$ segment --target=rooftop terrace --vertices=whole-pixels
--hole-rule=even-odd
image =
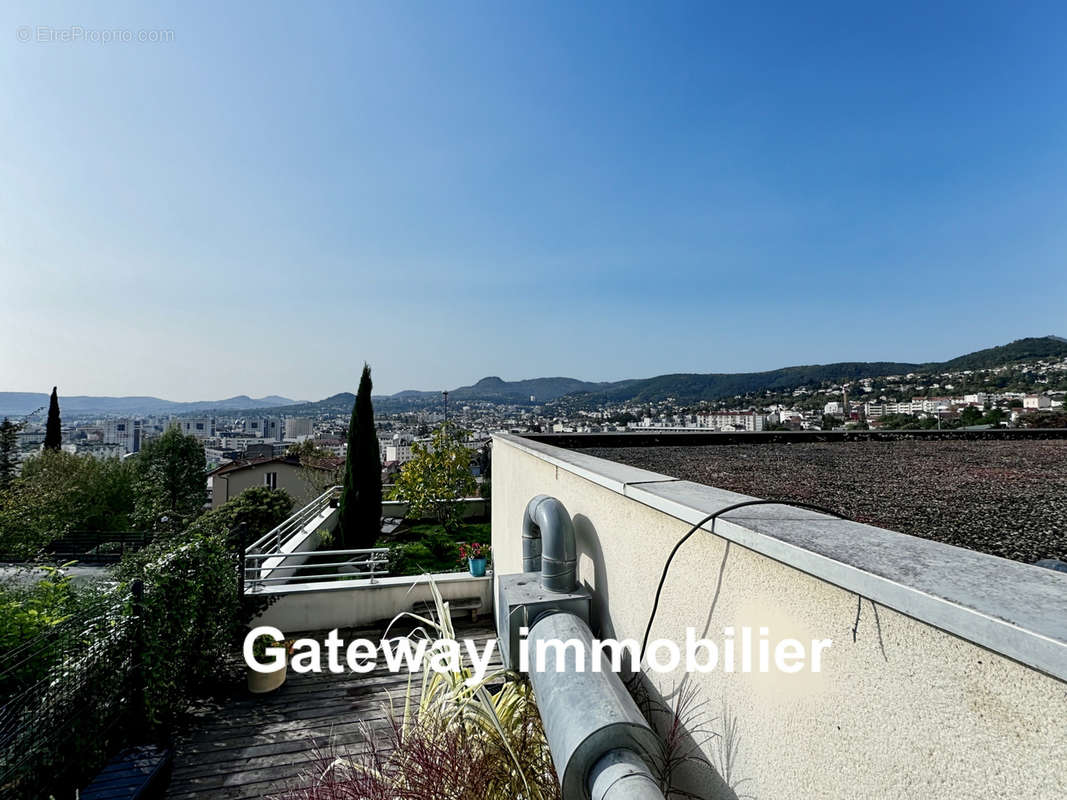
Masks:
[[[762,498],[783,498],[825,506],[856,521],[1028,563],[1045,558],[1067,559],[1067,440],[1010,441],[909,440],[730,444],[636,447],[584,448],[581,452],[690,481]]]
[[[971,524],[971,536],[990,517],[992,530],[1006,526],[1000,508],[1023,516],[1004,541],[1033,530],[1063,533],[1060,522],[1040,523],[1046,503],[1061,510],[1065,482],[1063,433],[937,436],[794,435],[747,446],[773,436],[703,434],[495,436],[493,455],[493,548],[495,569],[500,576],[521,570],[522,508],[541,493],[558,499],[574,521],[579,580],[592,594],[591,627],[618,638],[683,640],[695,626],[697,635],[761,628],[804,640],[833,640],[821,672],[785,674],[694,673],[679,666],[670,673],[643,675],[649,691],[669,699],[685,686],[709,711],[712,738],[693,751],[699,776],[685,788],[698,795],[731,800],[746,796],[856,798],[1066,797],[1064,716],[1067,711],[1067,575],[900,531],[903,522],[924,511],[927,527]],[[863,523],[778,505],[731,507],[754,497],[785,496],[791,486],[806,501],[834,505]],[[936,497],[911,494],[922,485]]]

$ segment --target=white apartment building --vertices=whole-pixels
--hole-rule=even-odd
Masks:
[[[403,464],[411,461],[413,457],[412,448],[412,441],[411,437],[400,434],[396,434],[390,439],[383,438],[379,440],[381,456],[384,463],[395,462],[399,464]]]
[[[258,437],[275,441],[282,441],[284,434],[284,426],[282,422],[279,418],[271,417],[250,417],[242,420],[242,426],[243,432],[249,436]]]
[[[180,419],[176,418],[172,418],[168,424],[168,428],[178,428],[181,433],[202,439],[213,438],[216,434],[216,420],[212,417],[206,417],[202,418],[184,418]]]
[[[1028,395],[1023,398],[1023,408],[1029,410],[1041,410],[1051,408],[1052,402],[1050,397],[1046,395]]]
[[[844,408],[842,402],[838,401],[832,401],[825,404],[823,414],[830,415],[839,416],[844,413]]]
[[[314,421],[310,418],[289,417],[285,419],[285,439],[290,440],[298,440],[312,436],[314,433]]]
[[[109,419],[104,422],[101,440],[104,444],[120,445],[124,448],[124,453],[135,453],[140,450],[142,438],[142,421],[123,417],[122,419]]]
[[[126,453],[123,445],[119,444],[89,443],[70,443],[61,445],[61,449],[67,453],[83,455],[88,454],[99,460],[111,458],[122,458]]]
[[[752,411],[740,411],[736,412],[721,412],[702,415],[697,415],[697,426],[718,430],[733,430],[760,431],[764,430],[767,418],[765,415]]]
[[[269,446],[273,442],[267,441],[259,437],[247,436],[224,436],[219,438],[218,444],[221,449],[236,450],[244,450],[250,446],[261,445],[265,444]]]

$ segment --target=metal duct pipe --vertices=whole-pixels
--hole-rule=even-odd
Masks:
[[[572,614],[560,612],[540,618],[529,631],[528,644],[533,664],[545,669],[532,669],[529,674],[565,800],[663,800],[663,796],[639,753],[651,754],[660,752],[660,743],[603,653],[594,654],[592,633],[584,620]],[[545,652],[544,664],[537,664],[539,645]],[[593,671],[594,657],[599,665],[599,671]],[[562,649],[562,659],[556,655]]]
[[[541,585],[545,590],[562,593],[573,592],[577,584],[576,566],[577,562],[574,529],[570,516],[559,500],[543,495],[538,495],[529,502],[524,513],[522,528],[523,571],[541,571]]]
[[[663,800],[663,795],[644,761],[634,751],[627,749],[618,749],[607,752],[593,767],[588,782],[591,800]]]

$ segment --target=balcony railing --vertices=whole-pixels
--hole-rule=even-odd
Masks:
[[[277,555],[291,538],[302,531],[308,523],[316,518],[340,496],[341,486],[332,486],[317,498],[270,531],[248,545],[245,550],[255,553],[267,553],[271,555]]]
[[[327,583],[335,581],[365,579],[375,582],[377,578],[388,575],[388,548],[369,548],[342,550],[321,550],[296,554],[280,554],[276,551],[245,553],[244,592],[259,592],[270,586],[283,586],[287,583]],[[306,560],[287,566],[286,561],[297,556]],[[325,562],[306,562],[309,555],[314,558],[327,557]],[[327,570],[319,575],[313,570]],[[264,564],[268,560],[272,562],[268,565]]]

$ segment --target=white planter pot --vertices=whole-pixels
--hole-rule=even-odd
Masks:
[[[287,664],[278,669],[268,673],[262,673],[249,669],[247,671],[247,684],[249,692],[255,694],[267,693],[276,690],[285,682],[287,673]]]

